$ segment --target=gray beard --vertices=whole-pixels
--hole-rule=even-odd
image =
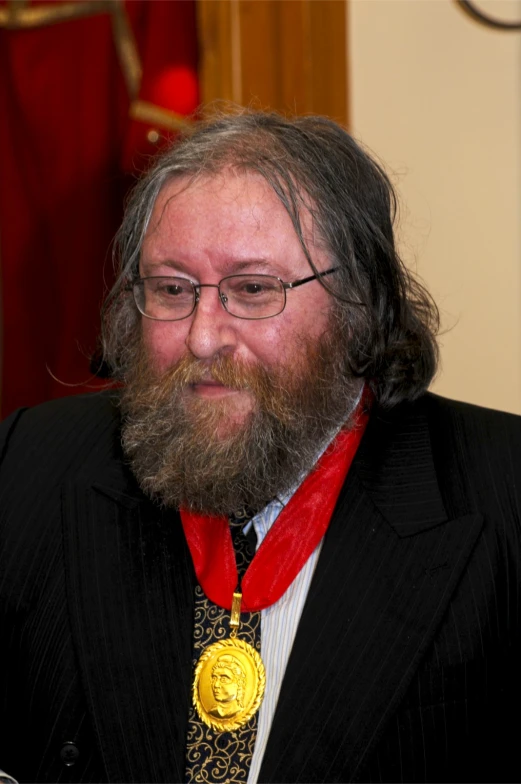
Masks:
[[[230,402],[195,399],[186,395],[187,385],[208,372],[208,364],[188,357],[160,377],[152,370],[141,346],[135,348],[136,357],[122,395],[123,424],[122,441],[125,454],[143,491],[163,505],[172,508],[184,507],[208,515],[226,515],[244,508],[259,512],[272,499],[287,492],[311,470],[321,449],[344,423],[348,423],[359,396],[362,381],[353,379],[340,359],[344,338],[330,333],[313,346],[307,344],[301,351],[300,366],[267,371],[257,368],[238,367],[231,359],[220,359],[210,365],[214,378],[230,386],[249,389],[255,396],[256,406],[243,424],[223,427],[230,418]]]

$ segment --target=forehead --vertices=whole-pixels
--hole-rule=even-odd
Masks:
[[[142,249],[144,258],[154,264],[167,260],[184,263],[197,253],[198,259],[211,259],[214,263],[255,259],[271,262],[281,258],[305,257],[290,216],[273,190],[263,177],[255,173],[228,170],[217,175],[192,178],[184,177],[171,180],[162,187],[154,206]],[[301,218],[305,243],[311,248],[314,244],[312,219],[307,211],[303,211]]]
[[[292,222],[286,210],[272,188],[262,176],[254,172],[240,172],[229,169],[211,176],[207,175],[193,177],[185,176],[172,179],[161,188],[154,206],[149,226],[152,231],[160,226],[165,221],[172,217],[196,217],[202,209],[207,214],[215,213],[223,221],[227,215],[235,217],[241,215],[243,222],[250,223],[261,220],[266,214],[292,228]]]

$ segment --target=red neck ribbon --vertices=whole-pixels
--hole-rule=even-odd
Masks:
[[[259,611],[274,604],[287,590],[319,543],[327,529],[340,492],[368,421],[367,400],[365,394],[356,412],[353,427],[341,431],[324,453],[315,467],[296,491],[269,531],[255,555],[242,581],[242,612]],[[185,536],[190,550],[198,580],[207,597],[216,604],[226,609],[231,609],[232,596],[239,583],[228,518],[207,516],[181,509],[180,514]]]

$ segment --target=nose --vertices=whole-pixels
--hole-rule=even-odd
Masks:
[[[198,289],[199,295],[195,310],[191,317],[191,323],[185,343],[188,349],[197,359],[211,359],[220,354],[233,353],[237,345],[236,322],[237,320],[226,311],[220,299],[217,284],[202,284]]]

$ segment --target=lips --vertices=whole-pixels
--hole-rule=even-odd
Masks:
[[[214,380],[203,380],[199,381],[193,382],[189,385],[192,390],[199,389],[205,389],[209,390],[216,389],[214,390],[223,389],[229,389],[229,387],[218,381]]]
[[[188,384],[188,389],[191,394],[197,397],[208,399],[208,400],[226,398],[224,397],[234,396],[239,392],[244,392],[244,389],[238,389],[237,387],[229,386],[213,379],[206,380],[196,381]]]
[[[232,391],[237,391],[246,389],[243,385],[224,383],[212,377],[203,378],[192,381],[189,385],[192,389],[202,389],[213,390],[224,389]]]

